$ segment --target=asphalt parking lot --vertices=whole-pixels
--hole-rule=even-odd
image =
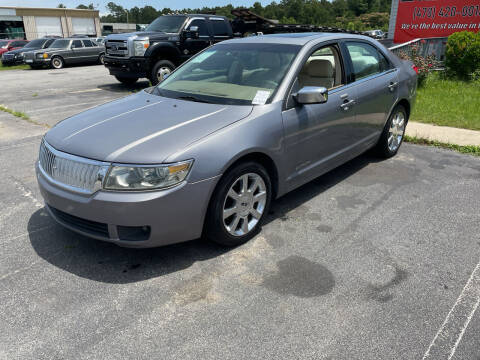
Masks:
[[[56,225],[46,213],[35,180],[34,167],[41,135],[51,126],[65,117],[147,86],[145,81],[133,89],[125,89],[100,66],[36,71],[5,71],[1,73],[0,103],[31,116],[31,122],[0,112],[0,162],[3,175],[0,179],[0,353],[1,359],[112,359],[116,358],[217,359],[480,359],[480,312],[475,312],[480,300],[480,159],[445,150],[405,144],[395,158],[382,162],[367,153],[272,203],[272,211],[262,232],[248,244],[234,249],[225,249],[200,240],[156,249],[132,250],[85,238]]]

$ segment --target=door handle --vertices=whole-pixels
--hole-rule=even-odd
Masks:
[[[398,84],[398,82],[391,82],[388,86],[388,87],[390,91],[394,91],[395,88]]]
[[[349,100],[351,101],[344,100],[347,101],[340,105],[341,108],[346,111],[350,109],[349,108],[355,104],[355,100]]]

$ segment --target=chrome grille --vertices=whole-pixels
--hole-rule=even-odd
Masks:
[[[44,140],[42,140],[39,153],[39,164],[42,171],[52,181],[71,190],[90,194],[102,188],[103,180],[109,168],[109,164],[76,156],[61,152],[53,148]]]
[[[127,43],[127,41],[119,40],[109,40],[105,42],[106,54],[116,57],[128,57],[129,55]]]
[[[14,58],[16,56],[13,54],[3,54],[3,58],[6,60],[9,60]]]

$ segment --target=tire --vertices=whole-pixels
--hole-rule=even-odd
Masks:
[[[164,75],[169,74],[175,69],[175,65],[170,61],[166,60],[158,60],[152,68],[149,80],[151,81],[152,85],[156,85],[162,80]]]
[[[54,56],[51,60],[51,67],[55,69],[61,69],[63,68],[65,64],[63,58],[62,58],[58,56]]]
[[[104,65],[104,56],[105,56],[104,54],[100,54],[98,59],[98,63],[102,65]]]
[[[383,158],[389,158],[396,155],[403,141],[406,127],[408,120],[407,113],[405,107],[401,105],[397,105],[393,110],[385,126],[381,136],[376,146],[376,151],[379,156]]]
[[[138,78],[133,78],[125,77],[115,76],[116,79],[123,84],[128,85],[126,86],[131,86],[135,84],[138,80]]]
[[[207,214],[204,232],[205,238],[216,243],[226,246],[237,246],[246,242],[252,238],[260,231],[262,223],[269,209],[271,199],[272,189],[270,177],[264,167],[254,162],[246,162],[238,165],[227,172],[222,178],[218,184],[212,197]],[[244,182],[247,178],[247,191],[244,191]],[[236,200],[231,196],[232,192],[236,194]]]

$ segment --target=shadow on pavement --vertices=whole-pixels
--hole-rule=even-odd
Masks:
[[[146,88],[150,86],[150,84],[148,80],[143,81],[139,81],[131,85],[129,85],[123,84],[119,82],[112,76],[112,83],[108,84],[105,84],[97,86],[100,89],[108,91],[113,92],[123,93],[127,91],[136,92]]]
[[[130,283],[166,275],[186,269],[196,262],[211,259],[226,253],[229,249],[200,239],[184,243],[151,249],[136,249],[122,248],[110,243],[90,239],[70,231],[59,225],[47,215],[45,210],[41,209],[33,214],[29,220],[28,229],[31,244],[39,256],[53,265],[80,277],[107,283]],[[278,218],[282,218],[287,213],[354,174],[369,164],[379,160],[368,155],[363,155],[297,189],[272,203],[271,211],[265,222],[269,223]]]

